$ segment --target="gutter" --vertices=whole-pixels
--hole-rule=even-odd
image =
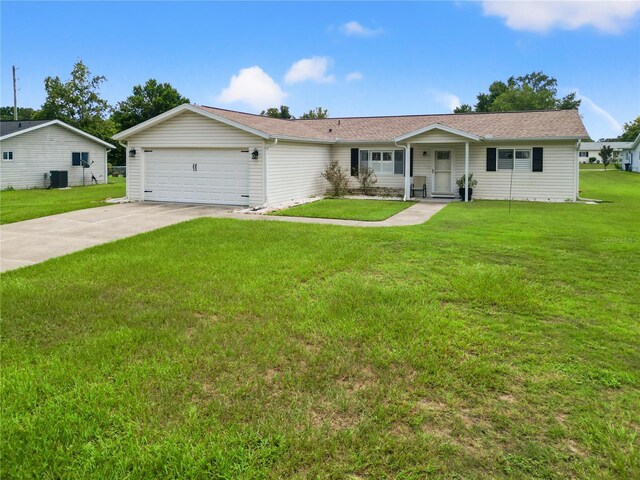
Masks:
[[[267,145],[266,141],[263,142],[264,153],[263,170],[263,193],[264,201],[263,205],[267,207],[268,199],[268,149],[278,144],[278,138],[274,137],[272,145]]]

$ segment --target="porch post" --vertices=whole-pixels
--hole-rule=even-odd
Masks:
[[[468,193],[469,171],[469,143],[467,140],[465,143],[465,184],[464,182],[465,194],[464,201],[467,202],[469,201],[468,197]]]
[[[404,201],[408,201],[410,198],[410,189],[411,185],[410,170],[410,157],[411,147],[409,142],[405,148],[405,164],[404,171],[405,175],[404,178],[405,182]]]

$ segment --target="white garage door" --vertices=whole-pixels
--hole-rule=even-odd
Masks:
[[[144,199],[150,201],[161,201],[239,205],[249,205],[249,152],[236,149],[144,149],[144,168],[145,174]]]

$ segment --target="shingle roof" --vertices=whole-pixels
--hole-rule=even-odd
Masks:
[[[203,110],[270,135],[329,141],[388,141],[434,124],[442,125],[486,138],[505,139],[590,138],[577,110],[540,111],[487,113],[422,115],[369,117],[354,117],[305,120],[286,120],[206,106],[197,106]]]
[[[0,122],[0,136],[5,136],[17,132],[18,130],[22,130],[26,129],[42,124],[50,122],[52,120],[25,120],[21,121],[4,121]]]

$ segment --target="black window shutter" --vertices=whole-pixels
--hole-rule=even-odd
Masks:
[[[399,175],[403,175],[404,173],[404,150],[395,150],[394,153],[394,174]]]
[[[351,151],[351,176],[357,176],[358,174],[359,149],[357,148],[352,148]]]
[[[77,166],[81,165],[81,156],[80,152],[72,152],[72,166]]]
[[[497,149],[495,148],[487,148],[486,153],[486,171],[496,171],[496,155]]]
[[[414,149],[412,148],[410,148],[410,176],[413,177],[413,167],[414,153]]]
[[[532,172],[543,172],[543,147],[534,147],[532,154]]]

